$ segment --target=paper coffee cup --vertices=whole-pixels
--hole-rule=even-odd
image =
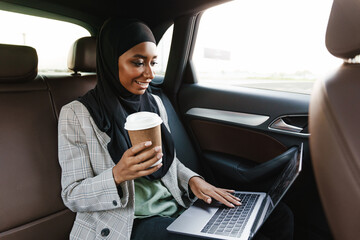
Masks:
[[[163,120],[155,113],[142,111],[143,112],[138,112],[130,115],[126,118],[126,122],[124,127],[128,132],[131,142],[133,146],[139,143],[147,141],[151,141],[153,146],[162,146],[161,135],[161,130],[160,126]],[[151,167],[156,165],[162,162],[162,159],[160,159],[155,163]]]

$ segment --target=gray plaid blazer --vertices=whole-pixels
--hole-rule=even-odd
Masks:
[[[107,150],[107,143],[111,140],[105,133],[99,130],[85,106],[78,101],[73,101],[62,108],[59,118],[58,135],[59,162],[62,169],[61,183],[62,185],[62,191],[61,195],[65,205],[72,211],[77,213],[76,218],[69,239],[130,239],[134,217],[134,180],[123,182],[120,186],[122,190],[122,196],[120,197],[112,175],[112,168],[114,164]],[[197,199],[190,198],[188,186],[188,182],[191,177],[199,175],[185,167],[177,158],[175,154],[175,159],[172,164],[167,173],[161,180],[175,198],[179,205],[187,207]],[[160,111],[160,115],[169,130],[166,111],[162,102],[158,96],[154,95]]]

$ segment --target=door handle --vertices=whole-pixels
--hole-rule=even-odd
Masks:
[[[279,118],[270,125],[269,128],[280,130],[292,132],[299,133],[303,130],[303,128],[296,126],[291,125],[286,123],[282,118]]]

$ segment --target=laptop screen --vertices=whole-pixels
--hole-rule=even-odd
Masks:
[[[279,202],[292,184],[295,180],[301,170],[302,166],[303,142],[294,156],[286,165],[281,173],[267,193],[267,201],[264,201],[264,206],[268,200],[269,202],[269,206],[266,212],[264,217],[261,221],[254,225],[253,229],[251,231],[253,236],[266,220]],[[258,216],[259,222],[262,216]]]
[[[287,190],[291,185],[301,170],[302,154],[302,149],[303,147],[302,144],[297,153],[288,163],[284,168],[281,174],[271,188],[269,189],[268,194],[272,201],[275,205],[276,206],[279,201],[286,192]]]

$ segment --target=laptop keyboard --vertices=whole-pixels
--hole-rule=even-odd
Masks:
[[[242,206],[237,206],[233,208],[221,207],[217,211],[201,231],[201,232],[206,233],[234,237],[240,237],[242,233],[254,207],[256,202],[259,197],[259,194],[246,194],[234,193],[235,196],[241,199]]]

